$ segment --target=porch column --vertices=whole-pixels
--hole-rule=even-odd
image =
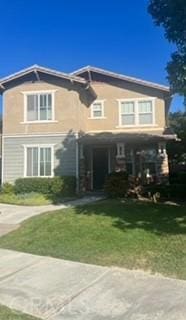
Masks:
[[[83,144],[80,144],[79,147],[79,188],[80,192],[84,192],[86,191],[85,188],[85,166],[84,151]]]
[[[115,171],[126,171],[126,167],[125,154],[125,143],[123,143],[119,142],[118,144],[117,142],[117,147],[116,162],[116,166]]]
[[[166,148],[166,144],[165,142],[162,142],[158,143],[158,152],[157,169],[160,182],[168,182],[169,174],[168,156],[167,153]]]

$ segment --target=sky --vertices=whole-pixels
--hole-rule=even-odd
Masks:
[[[93,0],[95,1],[75,0],[68,1],[62,0],[31,0],[33,1],[14,0],[4,1],[0,0],[0,78],[20,70],[23,68],[36,64],[52,68],[65,72],[70,72],[86,65],[91,65],[107,69],[116,72],[167,85],[165,66],[170,57],[171,52],[175,49],[164,37],[163,29],[155,26],[151,17],[147,12],[148,0]],[[176,111],[182,109],[182,99],[179,97],[175,97],[171,106],[171,111]]]

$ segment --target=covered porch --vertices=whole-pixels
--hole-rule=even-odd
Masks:
[[[173,139],[173,135],[164,135],[123,133],[114,134],[106,132],[108,133],[90,134],[84,134],[79,140],[79,191],[86,191],[99,190],[103,189],[106,176],[110,173],[116,171],[126,171],[132,179],[139,179],[143,184],[150,183],[158,183],[167,182],[169,173],[168,160],[166,149],[166,144],[168,140]]]

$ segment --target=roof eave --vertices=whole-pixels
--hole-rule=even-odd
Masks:
[[[170,94],[170,89],[168,86],[160,85],[159,84],[132,77],[116,73],[99,68],[88,66],[86,66],[75,71],[70,74],[73,75],[79,76],[84,73],[87,72],[93,72],[108,76],[125,81],[126,81],[138,84],[144,86],[153,88],[158,90],[163,91]]]
[[[81,84],[86,84],[87,82],[86,80],[80,77],[78,77],[74,75],[69,75],[55,70],[42,67],[35,65],[34,66],[24,69],[23,70],[10,75],[1,79],[0,80],[0,87],[1,87],[11,81],[13,81],[26,75],[33,72],[34,73],[39,73],[37,72],[43,73],[54,76],[74,82],[83,83]]]

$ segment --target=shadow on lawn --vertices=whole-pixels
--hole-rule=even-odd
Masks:
[[[169,205],[135,202],[125,202],[113,200],[108,201],[110,202],[102,202],[87,206],[76,207],[75,210],[77,214],[92,215],[102,215],[110,217],[113,219],[113,226],[122,230],[125,231],[128,229],[143,229],[150,232],[153,232],[162,236],[168,234],[177,235],[186,234],[186,206],[182,206],[178,207]]]

